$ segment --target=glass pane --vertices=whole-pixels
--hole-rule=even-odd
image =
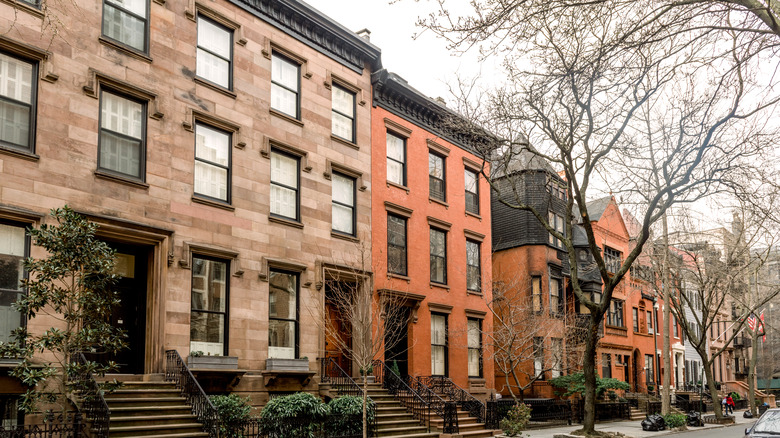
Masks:
[[[471,266],[479,266],[480,262],[479,257],[479,244],[475,243],[476,242],[467,241],[466,245],[467,255],[467,264]]]
[[[224,166],[228,166],[229,162],[230,146],[230,135],[224,132],[220,131],[201,125],[197,125],[196,130],[196,149],[195,154],[196,158],[206,160]]]
[[[332,109],[337,111],[342,114],[349,117],[354,117],[354,105],[355,95],[352,93],[340,87],[334,85],[332,88]]]
[[[207,354],[216,355],[224,355],[224,338],[225,314],[205,313],[192,310],[191,315],[190,327],[191,351],[202,351]]]
[[[222,312],[226,312],[227,289],[226,291],[227,268],[227,264],[223,262],[209,260],[193,257],[192,280],[192,309],[204,310]]]
[[[0,426],[11,429],[19,425],[18,421],[20,412],[18,406],[18,396],[14,395],[2,394],[4,395],[0,395]],[[15,436],[15,432],[13,430],[9,430],[11,436]]]
[[[442,283],[446,283],[446,268],[445,259],[441,257],[437,257],[432,255],[430,259],[430,268],[431,276],[430,280],[433,282]]]
[[[106,36],[129,46],[140,51],[145,51],[145,20],[140,19],[112,6],[110,3],[106,3],[104,10],[103,23],[103,32]],[[141,15],[145,15],[145,11]]]
[[[431,315],[431,343],[433,344],[442,345],[446,344],[446,317],[442,315]]]
[[[388,159],[387,164],[387,180],[394,183],[402,185],[404,183],[403,178],[403,166],[402,164]]]
[[[109,4],[113,4],[133,13],[141,17],[146,17],[146,8],[147,0],[110,0]]]
[[[19,282],[23,278],[24,272],[22,264],[25,254],[25,229],[22,227],[3,224],[0,224],[0,289],[15,290],[20,290],[20,286]]]
[[[272,84],[271,95],[271,104],[272,108],[293,117],[297,118],[297,94],[289,90],[283,88],[275,84]]]
[[[431,374],[434,375],[445,375],[445,347],[441,346],[432,346],[431,352],[432,358],[431,356],[432,361]]]
[[[198,46],[218,55],[225,59],[230,59],[231,49],[231,32],[209,21],[199,17],[198,21],[197,36]]]
[[[196,161],[194,166],[195,174],[195,193],[226,201],[228,201],[227,197],[228,187],[227,183],[228,175],[227,169],[222,168],[202,162]]]
[[[113,274],[114,274],[120,277],[130,279],[135,278],[135,256],[128,254],[116,253],[114,259],[114,265]]]
[[[282,85],[289,89],[297,91],[298,87],[299,70],[300,66],[297,64],[289,61],[276,55],[273,55],[272,60],[272,82]]]
[[[467,324],[468,336],[468,340],[467,340],[469,348],[479,348],[481,343],[480,342],[480,338],[479,321],[472,319],[468,319]]]
[[[0,52],[0,95],[17,101],[30,104],[32,97],[32,64],[17,59],[4,54]]]
[[[335,112],[332,112],[332,133],[337,136],[347,140],[353,141],[354,138],[353,133],[353,120]]]
[[[297,219],[297,203],[296,192],[293,190],[278,186],[272,184],[270,192],[270,209],[271,213],[294,219]]]
[[[388,133],[387,136],[387,154],[388,158],[392,158],[396,161],[403,163],[405,161],[404,140],[392,134]]]
[[[269,318],[297,319],[297,275],[272,271],[270,275],[269,306]]]
[[[465,190],[468,192],[477,193],[477,177],[475,173],[467,169],[465,171]]]
[[[477,291],[481,290],[480,285],[480,271],[479,267],[475,266],[467,266],[467,286],[468,290]]]
[[[337,204],[332,204],[332,225],[334,230],[349,234],[354,234],[353,225],[353,209]]]
[[[229,78],[230,69],[228,61],[210,53],[202,49],[198,48],[197,53],[197,75],[209,81],[226,88],[230,87]]]
[[[393,216],[388,216],[388,243],[395,246],[406,247],[406,231],[405,226],[406,222],[404,219]]]
[[[429,175],[435,177],[439,179],[444,179],[444,160],[440,157],[434,154],[429,154]]]
[[[26,147],[29,147],[30,121],[30,108],[26,106],[2,100],[0,100],[0,141]]]
[[[143,105],[138,103],[110,93],[104,92],[101,97],[101,127],[108,130],[138,139],[142,139],[143,125]]]
[[[271,153],[271,182],[281,184],[293,188],[297,188],[298,184],[298,159],[277,153]]]
[[[388,246],[388,270],[391,272],[403,275],[407,274],[407,270],[406,249],[403,247],[398,247]]]
[[[349,206],[354,206],[354,179],[346,177],[336,173],[332,173],[333,195],[333,200]]]
[[[269,357],[276,358],[295,358],[295,322],[289,321],[275,320],[271,319],[269,322]]]
[[[141,142],[117,136],[102,129],[100,143],[100,167],[133,176],[140,177],[141,157]]]
[[[445,257],[445,235],[442,231],[432,229],[430,232],[430,254],[441,257]]]
[[[468,349],[468,376],[479,376],[480,372],[479,371],[479,349]]]

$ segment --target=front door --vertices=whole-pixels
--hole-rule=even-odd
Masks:
[[[389,312],[394,319],[386,321],[385,352],[385,363],[393,370],[393,363],[396,363],[401,376],[408,376],[408,350],[409,346],[408,339],[408,324],[410,313],[410,307],[401,307],[401,311]]]
[[[126,330],[128,348],[110,356],[107,360],[113,360],[118,364],[120,373],[139,374],[144,373],[146,318],[147,286],[149,254],[150,250],[148,247],[109,243],[117,252],[116,256],[115,273],[120,276],[116,287],[119,293],[120,303],[115,307],[111,316],[112,325]]]

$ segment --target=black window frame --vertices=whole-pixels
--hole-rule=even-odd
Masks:
[[[466,277],[467,291],[482,293],[482,276],[481,253],[481,249],[482,243],[472,239],[466,239],[466,256],[467,268]],[[475,265],[470,264],[468,253],[469,255],[468,247],[470,244],[475,246],[477,255],[476,260],[477,264]],[[477,289],[471,288],[469,278],[472,270],[476,270],[477,280],[476,278]]]
[[[465,211],[476,215],[480,215],[479,188],[479,179],[480,173],[469,168],[464,168],[464,175],[471,174],[474,176],[475,184],[474,183],[475,192],[469,191],[467,184],[464,188],[465,192]],[[465,182],[465,175],[464,180]]]
[[[633,307],[632,310],[632,320],[633,318],[632,324],[634,333],[638,333],[640,332],[639,317],[639,310],[637,307]]]
[[[191,292],[190,297],[190,315],[195,312],[214,314],[222,314],[224,317],[224,324],[223,331],[224,335],[223,350],[223,356],[229,356],[229,338],[230,316],[230,278],[231,260],[223,258],[204,255],[202,254],[192,253],[191,283],[190,288]],[[192,305],[192,282],[194,275],[195,263],[195,259],[207,260],[207,261],[225,263],[225,312],[194,309]]]
[[[559,316],[564,314],[565,301],[563,295],[563,278],[560,277],[550,276],[548,280],[550,311],[551,315],[555,316]],[[557,282],[558,286],[555,295],[553,292],[553,279]]]
[[[226,194],[226,199],[216,198],[205,194],[199,193],[195,190],[196,184],[193,185],[193,194],[198,197],[207,199],[222,203],[231,204],[232,200],[232,149],[233,133],[216,127],[207,123],[197,122],[196,123],[194,131],[195,135],[194,156],[194,162],[202,162],[208,165],[221,168],[227,170],[226,179],[227,177],[226,184],[227,189]],[[198,158],[197,153],[197,131],[200,126],[206,127],[207,128],[227,135],[228,165],[224,166],[204,159]],[[193,170],[193,182],[195,177],[195,173]]]
[[[149,55],[150,35],[150,19],[151,9],[150,0],[145,0],[146,8],[146,17],[140,17],[136,14],[116,4],[110,0],[102,0],[101,31],[101,36],[106,39],[130,51],[141,53],[145,55]],[[105,19],[107,3],[113,3],[108,5],[134,17],[144,21],[144,49],[139,49],[119,40],[113,38],[107,35],[105,31],[105,27],[106,23]]]
[[[198,34],[196,31],[196,59],[197,57],[197,51],[202,50],[210,54],[228,62],[228,83],[227,87],[217,83],[197,74],[197,58],[196,61],[196,76],[201,80],[220,88],[233,91],[233,87],[234,47],[235,30],[220,23],[202,14],[198,13],[196,19],[196,27],[200,26],[199,20],[204,20],[217,27],[229,34],[230,38],[229,49],[229,58],[225,58],[219,54],[200,46],[197,36]]]
[[[446,193],[447,189],[446,182],[446,157],[429,149],[428,159],[429,157],[429,197],[442,202],[446,202]],[[431,174],[432,170],[431,163],[432,158],[434,160],[440,160],[441,164],[442,177],[439,178]],[[441,186],[440,192],[434,188],[435,183],[439,183]]]
[[[30,235],[25,231],[31,224],[10,220],[0,219],[0,225],[3,225],[20,228],[24,233],[24,250],[23,261],[30,257],[31,245],[32,245]],[[0,289],[0,294],[7,294],[11,295],[16,294],[16,301],[26,293],[24,288],[20,287],[16,290],[12,289]],[[25,314],[21,313],[19,315],[19,327],[25,328],[27,326],[28,320]],[[28,279],[28,273],[22,264],[23,273],[21,278]]]
[[[296,222],[300,222],[300,211],[301,205],[300,198],[301,176],[301,157],[295,154],[289,153],[281,149],[275,148],[271,148],[269,158],[272,162],[272,156],[276,154],[291,158],[296,162],[296,187],[291,187],[274,181],[273,176],[273,166],[270,170],[270,186],[276,186],[295,191],[295,202],[296,206],[295,211],[295,217],[284,216],[284,215],[272,212],[269,205],[269,214],[273,217],[281,218],[287,220],[291,220]]]
[[[97,171],[113,175],[119,178],[146,183],[147,142],[147,138],[148,100],[140,99],[110,88],[101,87],[99,98],[98,143]],[[100,163],[103,150],[103,137],[102,133],[105,131],[113,135],[134,140],[136,139],[127,135],[102,128],[104,93],[108,93],[126,100],[137,103],[142,105],[141,124],[141,141],[139,157],[140,157],[139,169],[140,175],[138,176],[132,175],[111,169],[102,167]]]
[[[602,378],[612,378],[612,367],[611,354],[607,353],[602,353]]]
[[[407,138],[403,136],[388,130],[386,133],[386,158],[388,161],[392,160],[393,162],[401,164],[402,170],[402,181],[400,185],[405,186],[407,185],[407,160],[408,156],[407,151]],[[390,157],[387,153],[387,139],[391,136],[401,140],[403,145],[403,160],[404,161],[400,162]],[[399,183],[394,181],[390,181],[388,177],[388,182],[395,184],[399,184]]]
[[[607,271],[613,273],[617,273],[622,265],[622,252],[608,246],[604,246],[603,258]]]
[[[606,324],[615,327],[623,328],[627,328],[625,324],[625,301],[613,298],[608,309],[607,313]]]
[[[430,281],[433,283],[446,285],[448,280],[447,269],[448,271],[447,260],[447,231],[433,227],[430,227],[429,233],[430,277]],[[443,255],[434,254],[434,235],[436,232],[440,235],[443,242]],[[434,278],[434,262],[441,260],[443,270],[441,279],[437,278]]]
[[[555,230],[564,235],[566,230],[563,216],[551,210],[548,213],[548,221],[551,228]],[[552,234],[553,233],[548,232],[548,244],[556,248],[563,248],[563,242]]]
[[[432,321],[434,316],[438,316],[443,317],[444,321],[444,344],[433,344],[433,337],[431,337],[431,353],[435,349],[432,347],[443,347],[444,357],[444,374],[434,374],[434,370],[431,368],[431,375],[440,376],[449,376],[449,353],[448,349],[449,337],[449,314],[443,313],[431,312],[431,319]]]
[[[337,110],[331,104],[332,116],[331,121],[333,125],[333,112],[352,121],[351,126],[351,138],[345,138],[333,132],[333,127],[331,130],[332,135],[352,143],[356,143],[356,136],[357,126],[356,122],[357,116],[357,93],[345,87],[333,82],[331,86],[332,89],[337,88],[352,96],[352,100],[353,116],[351,117]],[[332,101],[333,103],[333,96]]]
[[[533,353],[533,359],[534,375],[540,380],[546,380],[546,372],[544,364],[544,337],[534,336],[532,340],[533,348],[532,355]],[[539,371],[537,373],[537,360],[538,362]]]
[[[333,184],[332,187],[332,203],[343,207],[351,209],[352,213],[351,215],[352,219],[352,233],[348,233],[340,230],[336,230],[333,226],[333,218],[331,218],[331,228],[332,232],[348,236],[356,237],[357,233],[357,216],[356,212],[357,208],[357,178],[341,172],[333,171],[332,174],[352,181],[352,206],[336,201],[333,195]]]
[[[15,430],[16,427],[21,426],[25,424],[25,411],[19,408],[23,394],[19,393],[0,393],[0,429],[5,428],[4,430],[11,431]],[[14,420],[17,424],[5,426],[4,423],[8,420]],[[16,418],[8,418],[13,414],[15,404]]]
[[[270,301],[270,291],[271,277],[273,273],[277,273],[281,274],[294,276],[296,279],[296,304],[295,319],[283,318],[272,318],[270,315],[270,302],[268,315],[269,325],[269,337],[270,335],[270,320],[275,320],[293,322],[295,326],[294,333],[295,337],[294,346],[294,355],[296,359],[300,357],[300,318],[301,272],[269,267],[269,292],[268,296]],[[270,348],[270,339],[268,339],[269,345]]]
[[[38,76],[40,62],[36,60],[5,50],[0,50],[3,55],[28,64],[31,66],[31,79],[30,77],[31,89],[30,104],[19,101],[0,95],[0,99],[15,105],[19,105],[29,107],[28,147],[0,140],[0,148],[13,150],[31,154],[35,153],[36,126],[37,122],[37,108],[38,86],[39,85]]]
[[[645,354],[645,364],[646,384],[655,384],[655,355],[651,355]]]
[[[469,378],[482,378],[484,373],[483,366],[483,350],[482,327],[482,319],[478,318],[467,317],[467,361],[467,373]],[[479,346],[475,348],[468,345],[468,325],[470,321],[476,321],[479,338]],[[469,364],[468,353],[473,350],[477,350],[478,358],[478,375],[471,375],[469,372],[468,362]]]
[[[388,230],[387,243],[387,265],[388,273],[406,276],[408,273],[408,218],[390,213],[387,213],[387,226]],[[402,247],[397,245],[391,244],[390,234],[390,226],[391,218],[402,222],[404,229],[404,246]],[[403,268],[402,270],[397,270],[393,268],[391,258],[392,249],[398,249],[403,255],[404,260],[402,264]]]
[[[531,278],[531,307],[533,313],[540,314],[543,310],[542,285],[542,277],[534,274]]]
[[[277,82],[273,80],[273,75],[271,75],[271,83],[272,85],[271,92],[273,95],[273,85],[276,85],[295,94],[296,98],[296,114],[294,115],[289,114],[282,110],[273,107],[273,98],[271,98],[271,109],[285,115],[293,118],[297,120],[301,120],[301,63],[276,51],[273,51],[271,56],[272,68],[273,70],[273,63],[276,58],[282,61],[296,66],[297,72],[297,86],[294,91],[285,85]]]
[[[651,311],[646,311],[646,315],[647,319],[646,318],[647,329],[647,333],[650,334],[655,334],[655,328],[653,320],[653,312]]]

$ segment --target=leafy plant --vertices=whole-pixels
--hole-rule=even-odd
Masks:
[[[582,395],[585,390],[585,377],[582,371],[574,374],[565,375],[550,379],[550,384],[562,391],[556,391],[559,393],[563,391],[561,395],[567,397],[576,394]],[[600,378],[597,374],[596,379],[596,398],[602,398],[606,390],[629,390],[630,386],[625,382],[612,378]]]
[[[393,360],[391,368],[391,371],[396,375],[400,377],[401,374],[400,371],[398,364],[396,360]]]
[[[687,415],[671,413],[664,416],[663,417],[667,427],[671,429],[672,428],[680,427],[686,425]]]
[[[741,399],[741,396],[736,392],[731,392],[730,395],[734,401],[737,401]]]
[[[252,418],[251,412],[252,408],[249,402],[249,397],[242,398],[235,394],[231,394],[226,396],[222,395],[211,396],[210,399],[214,405],[220,417],[220,437],[227,438],[239,438],[243,436],[242,432],[243,424]]]
[[[320,428],[322,422],[328,414],[328,407],[318,398],[309,393],[300,392],[272,399],[266,405],[261,412],[260,421],[263,433],[278,438],[313,438]]]
[[[368,366],[360,368],[360,371],[359,369],[361,376],[373,375],[373,364],[368,365]]]
[[[519,435],[527,426],[530,421],[531,415],[531,408],[527,405],[523,403],[514,405],[510,410],[505,418],[500,421],[499,427],[503,430],[506,435],[513,437]]]
[[[191,357],[202,357],[204,354],[204,352],[199,350],[195,351],[191,351],[190,354]]]
[[[325,425],[326,436],[358,436],[362,434],[362,416],[363,402],[362,397],[356,396],[343,396],[331,400],[328,404],[330,414]],[[374,403],[367,405],[367,423],[372,423],[374,416]]]

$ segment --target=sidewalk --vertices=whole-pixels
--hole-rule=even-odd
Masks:
[[[643,431],[641,425],[641,420],[634,421],[618,421],[597,423],[595,428],[597,431],[612,432],[619,432],[629,437],[637,438],[654,437],[676,433],[686,433],[666,430],[662,431]],[[572,425],[541,429],[535,429],[524,431],[522,435],[532,438],[551,438],[554,434],[568,433],[580,429],[582,425],[576,424]],[[734,425],[743,425],[740,430],[753,424],[756,418],[743,418],[742,414],[745,410],[739,410],[734,413],[735,421]],[[732,425],[708,424],[703,427],[688,427],[689,431],[719,428]],[[704,415],[715,415],[711,413]]]

